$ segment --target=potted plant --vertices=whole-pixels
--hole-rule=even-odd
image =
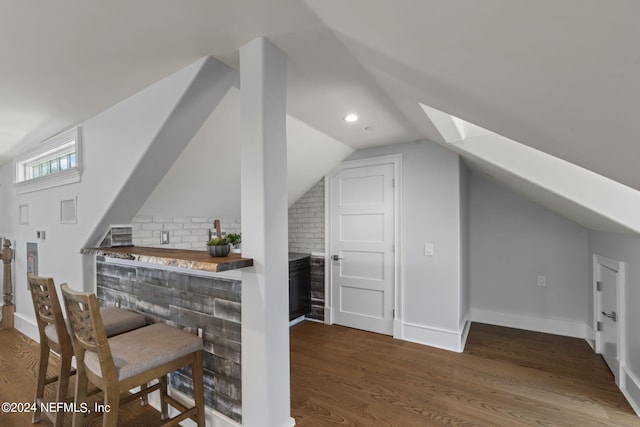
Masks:
[[[231,247],[228,237],[218,237],[212,239],[207,242],[208,249],[210,256],[215,257],[224,257],[228,255],[230,251]]]
[[[241,235],[241,233],[231,233],[226,236],[226,237],[231,245],[231,252],[234,253],[240,253],[241,249],[240,250],[240,245],[242,240]]]

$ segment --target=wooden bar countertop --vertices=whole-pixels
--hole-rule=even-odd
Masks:
[[[131,260],[145,263],[177,267],[210,272],[219,272],[253,266],[253,259],[247,258],[243,258],[238,254],[231,253],[225,257],[211,257],[207,251],[190,250],[135,246],[127,247],[110,247],[86,248],[81,250],[82,254],[102,256],[113,258]]]

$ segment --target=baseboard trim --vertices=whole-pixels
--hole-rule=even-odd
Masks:
[[[393,337],[397,339],[403,339],[403,333],[402,324],[403,326],[402,320],[398,319],[394,319],[393,322]]]
[[[332,323],[331,319],[332,319],[331,315],[332,315],[330,307],[325,307],[324,310],[324,323],[328,325],[331,325]]]
[[[401,339],[420,344],[460,353],[463,351],[464,347],[463,339],[464,331],[454,331],[403,322],[402,325],[402,332]],[[468,335],[468,328],[465,324],[465,328]]]
[[[31,339],[39,343],[40,338],[38,328],[35,319],[30,318],[20,313],[16,312],[14,315],[14,326],[16,330],[17,330]]]
[[[463,327],[460,341],[461,345],[461,349],[460,352],[463,352],[466,345],[466,343],[470,329],[471,325],[471,321],[470,320],[465,320]],[[468,319],[468,315],[467,318]]]
[[[623,394],[637,415],[640,416],[640,377],[634,373],[630,369],[626,367],[622,367],[622,379],[620,388]]]
[[[542,318],[520,315],[509,313],[484,310],[472,308],[470,311],[470,319],[472,322],[485,323],[495,325],[558,335],[586,339],[587,337],[587,325],[583,322],[560,319]]]
[[[296,325],[306,320],[307,320],[305,316],[304,315],[289,321],[289,327],[295,326]]]
[[[594,329],[590,326],[586,324],[586,335],[585,340],[590,347],[591,347],[594,352],[596,351],[595,346],[595,333]]]

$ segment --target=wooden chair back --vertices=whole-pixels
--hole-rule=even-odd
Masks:
[[[99,382],[117,379],[117,375],[96,296],[92,293],[85,293],[72,290],[65,282],[61,287],[72,335],[74,351],[78,361],[83,361],[86,351],[97,352],[102,373],[102,379],[87,373],[92,381]],[[79,371],[85,364],[78,362]]]
[[[53,279],[49,277],[39,277],[29,273],[27,276],[40,336],[42,342],[47,342],[48,346],[58,352],[65,351],[72,352],[72,346],[65,322]],[[45,327],[50,324],[54,325],[58,341],[53,341],[45,334]]]

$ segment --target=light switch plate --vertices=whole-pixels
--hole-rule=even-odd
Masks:
[[[169,233],[168,229],[167,231],[161,231],[161,244],[169,244],[170,242]]]
[[[433,256],[434,254],[434,244],[432,243],[425,243],[424,251],[424,255],[427,256]]]

